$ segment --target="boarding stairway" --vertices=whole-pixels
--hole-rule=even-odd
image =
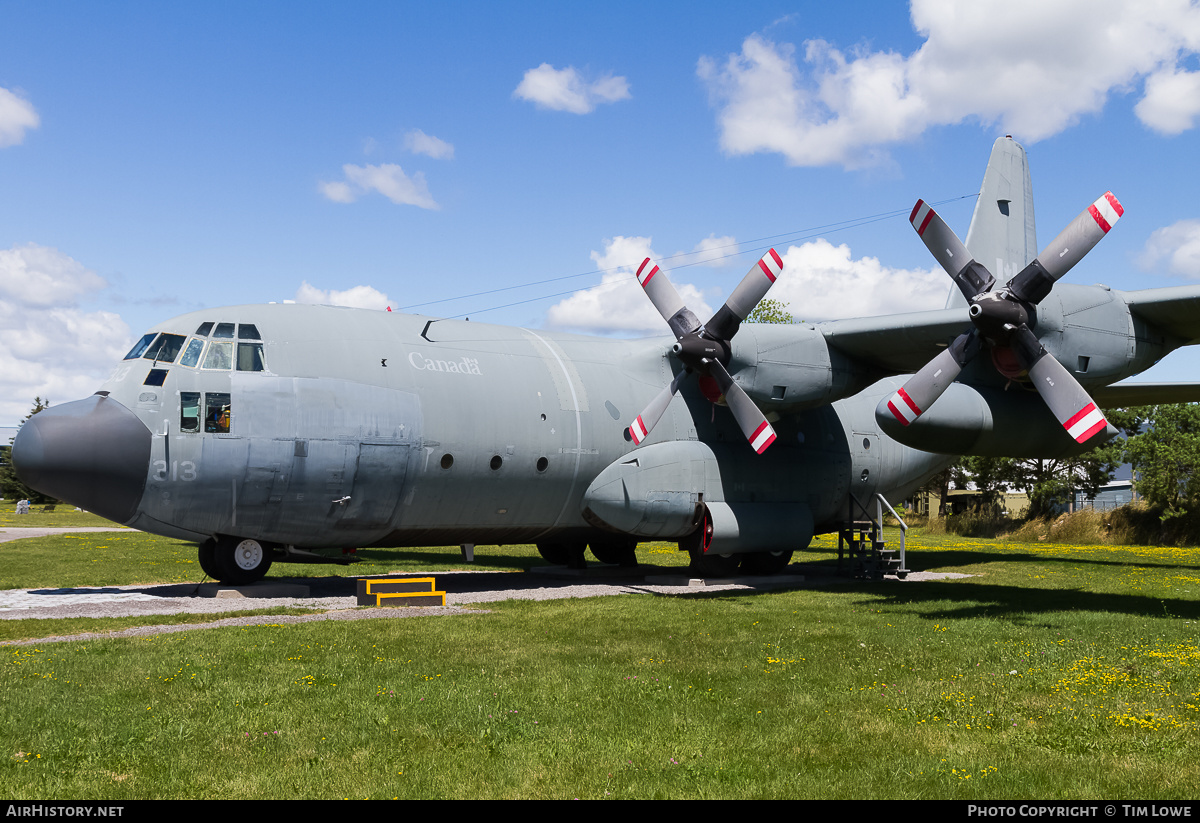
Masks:
[[[849,516],[839,531],[838,554],[838,573],[858,579],[882,580],[884,576],[894,574],[898,579],[905,580],[909,571],[906,565],[905,538],[908,527],[882,495],[877,493],[874,500],[876,512],[874,516],[852,493],[849,497]],[[901,530],[898,548],[888,548],[883,538],[884,507],[895,517]]]
[[[436,590],[435,577],[385,577],[383,578],[360,578],[357,582],[357,603],[361,606],[394,607],[423,606],[445,606],[445,592]]]

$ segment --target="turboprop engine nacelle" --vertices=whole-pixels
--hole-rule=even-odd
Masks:
[[[641,537],[683,541],[685,548],[725,554],[771,551],[784,547],[803,548],[812,538],[815,520],[808,505],[795,502],[727,501],[720,462],[710,445],[699,441],[675,441],[646,446],[609,465],[597,476],[583,497],[584,517],[595,526]]]
[[[944,454],[967,454],[1001,457],[1056,457],[1080,454],[1110,439],[1119,432],[1111,425],[1082,444],[1076,442],[1065,430],[1036,392],[1023,389],[977,388],[953,382],[936,403],[917,419],[904,426],[886,407],[887,397],[882,400],[876,410],[875,419],[886,434],[903,445],[929,452]]]

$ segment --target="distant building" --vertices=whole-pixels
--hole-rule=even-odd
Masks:
[[[951,489],[948,494],[949,514],[960,514],[978,509],[984,497],[980,492],[970,489]],[[1020,492],[1005,492],[1000,495],[999,504],[999,514],[1015,519],[1022,518],[1030,506],[1027,494]],[[936,516],[940,503],[940,496],[935,492],[921,492],[909,499],[908,503],[916,514]]]
[[[1133,473],[1131,464],[1121,464],[1114,473],[1114,479],[1100,488],[1094,496],[1089,496],[1083,491],[1076,491],[1074,499],[1074,509],[1089,508],[1100,510],[1111,510],[1132,502],[1138,498],[1133,486]]]

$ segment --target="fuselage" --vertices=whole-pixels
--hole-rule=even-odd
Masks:
[[[291,304],[270,304],[207,310],[177,317],[151,330],[90,399],[52,408],[30,420],[18,439],[13,460],[41,489],[139,529],[190,540],[229,535],[303,547],[408,546],[581,539],[609,525],[586,515],[588,489],[601,472],[638,452],[625,431],[631,420],[682,367],[668,354],[671,340],[614,340],[384,312]],[[865,391],[838,374],[817,331],[792,326],[767,333],[822,354],[770,374],[784,385],[766,387],[763,407],[770,410],[770,391],[780,392],[784,413],[771,413],[780,439],[763,455],[754,454],[726,408],[710,403],[689,379],[643,448],[674,441],[703,443],[717,474],[699,493],[700,500],[807,507],[817,533],[846,518],[851,493],[864,501],[877,491],[895,500],[952,460],[901,446],[879,432],[872,412],[880,396],[895,389],[889,380]],[[730,371],[748,386],[761,376],[748,366],[739,374],[736,355]]]

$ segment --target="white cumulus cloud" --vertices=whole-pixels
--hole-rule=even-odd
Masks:
[[[951,282],[941,269],[896,269],[885,266],[875,257],[853,258],[849,247],[844,244],[835,246],[822,238],[791,247],[783,255],[783,270],[767,297],[786,302],[793,317],[807,322],[938,309],[943,307]]]
[[[785,303],[793,317],[807,322],[938,309],[943,307],[951,284],[942,269],[901,269],[884,266],[876,257],[854,258],[848,245],[834,245],[822,238],[783,251],[783,272],[766,296]],[[686,269],[670,270],[670,261],[652,251],[650,237],[616,237],[605,241],[604,252],[592,252],[591,257],[604,273],[600,285],[573,294],[549,308],[546,323],[551,328],[589,332],[659,334],[670,331],[637,282],[635,272],[645,258],[665,262],[664,268],[684,302],[703,323],[714,314],[714,308],[699,289],[684,279]],[[733,237],[708,237],[695,248],[708,254],[717,245],[727,253],[736,242]],[[680,252],[670,259],[690,259],[694,253]],[[726,293],[731,293],[739,281],[731,279]]]
[[[402,205],[414,205],[424,209],[435,210],[440,208],[431,196],[423,173],[417,172],[411,177],[405,174],[400,166],[393,164],[370,165],[362,166],[347,164],[342,167],[345,179],[341,181],[321,182],[318,187],[322,194],[332,201],[343,203],[351,203],[367,193],[376,192],[386,197],[394,203]]]
[[[302,303],[382,310],[386,310],[390,305],[387,295],[369,286],[361,285],[345,290],[322,290],[310,285],[307,281],[303,281],[296,294],[295,302]]]
[[[1145,86],[1145,96],[1135,107],[1135,112],[1141,121],[1154,130],[1167,135],[1175,135],[1192,128],[1200,111],[1200,72],[1179,71],[1176,66],[1148,77]]]
[[[914,29],[926,39],[919,49],[909,55],[860,48],[847,53],[818,38],[805,41],[799,55],[794,45],[774,42],[758,34],[746,38],[741,51],[722,60],[702,57],[697,70],[716,108],[722,149],[731,155],[775,151],[797,166],[836,164],[854,168],[880,161],[889,144],[914,138],[929,128],[972,120],[997,124],[1029,143],[1054,135],[1103,108],[1111,94],[1128,92],[1144,81],[1145,93],[1135,112],[1148,127],[1171,134],[1190,127],[1199,107],[1190,72],[1179,72],[1179,64],[1200,52],[1200,5],[1184,0],[1152,0],[1135,4],[1111,0],[912,0],[911,17]]]
[[[39,308],[75,306],[80,295],[104,288],[107,284],[101,277],[77,261],[55,249],[30,243],[0,251],[0,299],[10,300],[14,304]]]
[[[7,89],[0,87],[0,148],[22,143],[26,130],[37,128],[40,123],[40,118],[31,103]]]
[[[547,325],[552,328],[604,333],[620,332],[650,334],[670,334],[669,328],[647,297],[636,279],[636,270],[648,256],[655,261],[663,259],[651,249],[651,238],[617,236],[606,240],[604,252],[591,252],[591,258],[604,273],[600,285],[575,293],[551,307],[547,314]],[[704,322],[713,312],[700,290],[676,276],[671,276],[671,280],[686,305]]]
[[[710,236],[700,241],[684,259],[699,264],[714,267],[721,267],[730,265],[737,253],[737,242],[733,236],[718,236],[711,234]]]
[[[599,104],[612,103],[630,97],[629,84],[624,77],[606,75],[591,81],[587,80],[573,67],[556,69],[546,62],[538,67],[528,70],[513,94],[517,98],[529,101],[542,108],[579,114],[591,113]]]
[[[454,159],[454,145],[434,136],[425,133],[418,128],[405,133],[404,142],[405,148],[415,154],[428,156],[434,159]]]
[[[1165,263],[1166,268],[1170,273],[1192,278],[1200,278],[1200,219],[1184,219],[1170,226],[1158,229],[1151,234],[1138,261],[1142,268],[1149,270]]]
[[[79,399],[93,393],[132,345],[132,336],[126,323],[114,312],[80,310],[79,301],[107,287],[106,281],[67,255],[54,249],[30,243],[0,251],[0,424],[16,424],[30,411],[35,397],[48,398],[56,403]]]

